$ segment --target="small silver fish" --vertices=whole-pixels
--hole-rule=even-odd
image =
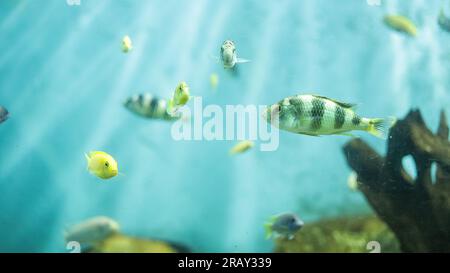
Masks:
[[[270,239],[272,236],[279,237],[283,237],[291,240],[295,237],[295,233],[303,227],[304,223],[296,214],[292,213],[286,213],[271,217],[264,225],[266,235],[266,239]]]
[[[146,93],[147,94],[143,94],[135,95],[129,98],[125,101],[124,105],[127,109],[136,114],[143,117],[153,119],[158,119],[170,121],[179,119],[181,116],[172,116],[167,113],[167,104],[166,100],[155,97],[150,94]]]
[[[342,102],[322,96],[316,95],[297,95],[288,97],[269,107],[263,115],[266,120],[279,128],[279,129],[295,133],[313,136],[338,134],[341,135],[353,136],[350,131],[356,130],[365,131],[377,137],[385,139],[387,131],[395,122],[395,118],[391,117],[385,118],[367,118],[361,117],[355,113],[354,109],[356,105],[354,104]]]
[[[1,106],[0,107],[0,123],[1,123],[5,122],[8,118],[9,117],[9,113],[7,109],[5,107]]]
[[[221,47],[220,54],[220,58],[222,62],[225,69],[232,69],[237,65],[235,64],[250,62],[250,60],[239,58],[237,57],[236,48],[234,42],[230,40],[225,40]]]
[[[75,225],[71,227],[65,231],[65,242],[75,241],[81,244],[90,244],[98,242],[103,240],[113,234],[118,233],[120,228],[118,223],[112,219],[104,216],[99,216],[87,220]]]

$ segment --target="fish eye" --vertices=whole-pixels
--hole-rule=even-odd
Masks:
[[[109,167],[109,162],[106,161],[105,164],[106,167]]]

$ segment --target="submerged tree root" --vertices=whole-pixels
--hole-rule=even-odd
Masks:
[[[449,132],[445,113],[441,112],[438,131],[435,135],[426,127],[419,110],[412,110],[404,119],[399,121],[391,128],[388,143],[388,149],[385,157],[381,156],[362,140],[355,139],[347,143],[343,149],[349,165],[358,174],[358,184],[359,188],[377,214],[392,230],[396,235],[404,252],[450,252],[450,144],[448,140]],[[402,159],[410,154],[416,164],[417,176],[414,180],[403,168]],[[436,175],[432,174],[432,164],[436,164]]]

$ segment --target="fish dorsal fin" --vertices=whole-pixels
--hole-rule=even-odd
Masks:
[[[106,152],[100,151],[91,151],[91,153],[90,151],[88,155],[91,159],[92,157],[92,156],[96,154],[98,155],[109,156]]]
[[[314,97],[328,100],[332,101],[340,106],[344,108],[352,109],[356,108],[357,104],[351,103],[342,102],[334,99],[323,96],[317,95],[313,95]]]

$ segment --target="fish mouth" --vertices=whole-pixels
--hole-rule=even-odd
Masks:
[[[279,122],[280,113],[281,109],[280,105],[276,104],[273,105],[269,106],[268,105],[265,109],[262,114],[262,117],[269,123]]]

